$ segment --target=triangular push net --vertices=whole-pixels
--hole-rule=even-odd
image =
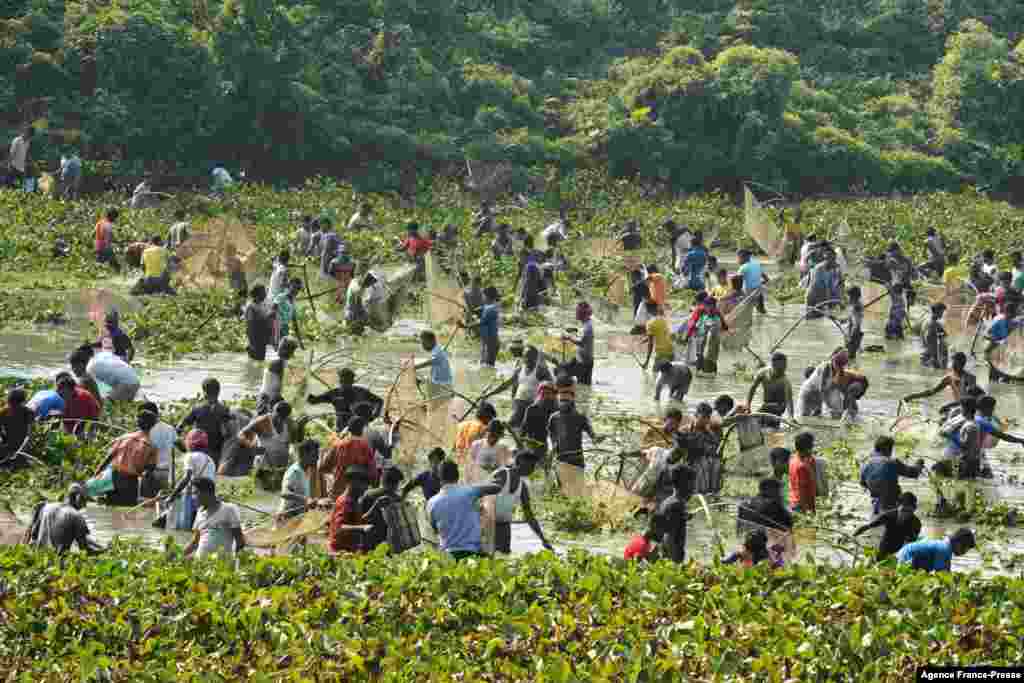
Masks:
[[[744,221],[746,232],[769,257],[776,258],[780,256],[783,243],[782,233],[774,221],[774,217],[765,209],[761,205],[748,187],[744,187],[745,199],[745,206]]]
[[[236,257],[240,261],[244,272],[249,272],[251,261],[256,257],[256,249],[253,231],[236,218],[216,218],[197,230],[177,248],[177,254],[182,260],[180,277],[186,284],[202,287],[220,286],[226,284],[228,277],[227,262],[229,258]]]

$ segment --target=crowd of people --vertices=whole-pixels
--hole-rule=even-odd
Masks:
[[[326,445],[304,435],[309,416],[296,416],[283,396],[285,370],[297,348],[305,283],[292,275],[292,259],[312,259],[355,334],[393,302],[384,275],[355,263],[343,235],[376,228],[372,204],[362,203],[340,233],[326,217],[302,219],[294,245],[276,255],[267,282],[249,288],[240,265],[225,255],[231,287],[249,298],[242,311],[251,360],[266,361],[268,347],[277,352],[265,368],[255,416],[232,410],[219,401],[219,383],[212,378],[202,385],[206,400],[175,427],[161,422],[156,404],[141,404],[136,431],[118,438],[92,480],[70,490],[66,504],[40,507],[31,531],[34,542],[64,549],[75,540],[91,551],[99,547],[84,535],[81,508],[87,495],[129,507],[157,497],[169,526],[197,532],[188,550],[202,556],[245,544],[238,507],[217,499],[215,476],[270,471],[267,481],[280,483],[282,520],[319,507],[331,510],[328,545],[332,552],[365,552],[389,540],[388,524],[400,519],[388,509],[419,488],[441,549],[461,558],[486,551],[489,522],[494,551],[511,552],[509,524],[518,508],[545,547],[551,546],[532,510],[528,478],[538,467],[553,473],[566,495],[578,495],[587,461],[584,436],[594,445],[604,440],[576,405],[576,391],[594,384],[596,338],[591,301],[577,302],[574,327],[560,338],[576,352],[560,362],[533,346],[512,345],[517,365],[500,392],[510,391],[511,415],[502,421],[490,401],[479,400],[473,417],[460,424],[449,454],[437,447],[429,455],[430,468],[408,481],[392,459],[403,429],[383,409],[384,401],[342,369],[337,388],[309,397],[307,403],[333,406],[335,431]],[[729,429],[737,429],[743,452],[764,445],[764,433],[809,417],[855,420],[870,385],[867,376],[851,369],[864,335],[864,304],[859,286],[846,287],[850,265],[842,247],[811,235],[805,240],[786,250],[799,265],[809,319],[843,316],[844,344],[815,366],[805,368],[798,392],[790,384],[787,356],[777,350],[755,375],[744,403],[723,394],[712,404],[700,402],[690,417],[671,406],[655,435],[660,444],[637,452],[647,467],[631,489],[648,502],[648,528],[626,547],[625,557],[685,559],[689,499],[697,493],[718,494],[722,484],[722,445]],[[672,255],[667,269],[631,256],[644,245],[638,224],[633,220],[616,233],[632,300],[633,334],[644,342],[657,379],[653,398],[682,402],[701,376],[716,373],[722,336],[730,332],[731,315],[744,305],[764,314],[770,278],[752,250],[738,250],[736,273],[720,266],[701,233],[668,221],[663,226]],[[133,401],[140,390],[132,343],[111,311],[99,341],[75,350],[53,388],[29,397],[14,389],[0,418],[0,461],[16,460],[35,420],[60,419],[68,432],[87,439],[95,435],[103,401]],[[827,495],[827,469],[810,431],[799,431],[792,450],[772,449],[763,464],[774,475],[759,482],[759,495],[738,506],[738,526],[746,534],[742,548],[725,561],[780,562],[795,513],[815,513],[818,496]],[[920,541],[915,497],[899,490],[899,477],[919,477],[925,464],[907,465],[893,458],[893,441],[880,438],[862,470],[861,484],[872,496],[872,519],[857,531],[885,527],[878,554],[927,568],[948,569],[950,556],[968,551],[975,541],[966,529],[941,542]],[[940,432],[950,445],[935,470],[948,476],[975,477],[991,469],[983,455],[997,440],[1024,443],[1006,432],[994,415],[995,399],[979,388],[960,351],[935,389],[905,397],[906,402],[949,389],[953,397]],[[533,237],[498,220],[486,202],[472,219],[478,236],[493,234],[492,256],[518,261],[515,298],[519,311],[530,311],[552,301],[557,274],[568,266],[562,247],[573,239],[567,213],[538,233],[544,249],[536,249]],[[929,261],[917,268],[895,242],[868,264],[872,281],[882,284],[891,302],[884,337],[902,339],[918,277],[947,275],[951,258],[940,236],[931,229],[928,241]],[[996,273],[991,254],[983,254],[966,285],[977,290],[978,317],[991,316],[988,338],[996,346],[1021,322],[1015,316],[1022,280],[1020,254],[1014,273]],[[480,343],[480,365],[494,367],[502,347],[502,293],[440,259],[441,266],[464,281],[462,326]],[[169,290],[176,249],[189,239],[190,225],[181,213],[165,238],[158,235],[125,256],[143,267],[146,293]],[[423,279],[427,254],[449,255],[458,247],[455,225],[423,236],[414,222],[395,247]],[[433,331],[424,331],[420,339],[426,358],[408,369],[430,372],[422,384],[431,398],[452,397],[454,379],[448,354]],[[935,304],[922,333],[924,365],[945,370],[948,357],[943,304]],[[111,208],[96,226],[96,260],[117,267],[114,232],[119,212]],[[692,290],[695,303],[685,318],[674,318],[668,296],[673,288]],[[184,452],[184,473],[173,473],[174,449]],[[501,445],[507,435],[517,443],[514,450]]]

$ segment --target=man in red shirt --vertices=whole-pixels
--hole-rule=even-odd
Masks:
[[[624,552],[624,560],[630,560],[647,561],[657,559],[658,550],[655,542],[659,536],[658,532],[659,520],[657,514],[652,514],[648,527],[643,534],[634,537],[626,546]]]
[[[57,392],[65,402],[63,426],[66,432],[86,438],[92,434],[95,428],[95,420],[99,419],[100,411],[99,403],[89,391],[77,385],[73,378],[65,375],[57,385]]]
[[[432,240],[420,236],[418,223],[412,222],[407,225],[408,236],[400,242],[400,250],[406,251],[409,257],[415,260],[422,258],[433,246]]]
[[[343,494],[337,498],[330,521],[328,543],[329,550],[333,553],[346,552],[365,552],[363,541],[364,531],[347,527],[364,526],[364,520],[360,500],[368,488],[369,476],[367,468],[360,465],[350,465],[344,471],[344,479],[347,483]]]
[[[321,462],[318,469],[321,474],[334,474],[334,481],[330,493],[331,498],[341,496],[348,487],[347,471],[350,466],[357,465],[365,467],[369,482],[375,485],[380,478],[373,449],[364,435],[365,421],[362,417],[352,417],[347,428],[348,436],[331,442],[331,448]]]
[[[794,512],[814,512],[817,493],[816,476],[816,463],[813,456],[814,442],[814,435],[809,432],[803,432],[795,438],[795,452],[791,457],[789,463],[789,480],[790,484],[789,501]]]

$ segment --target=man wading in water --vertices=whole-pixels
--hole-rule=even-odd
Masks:
[[[748,409],[752,404],[758,387],[763,385],[763,403],[758,412],[781,416],[785,412],[792,419],[794,412],[794,406],[792,385],[786,377],[787,357],[779,351],[771,355],[771,366],[760,370],[757,374],[747,396],[747,403]],[[766,419],[765,426],[771,428],[778,428],[778,421]]]

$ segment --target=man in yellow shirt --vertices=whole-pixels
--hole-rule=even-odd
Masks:
[[[168,251],[163,245],[163,239],[157,235],[151,238],[151,246],[145,249],[142,254],[142,260],[145,277],[150,278],[162,278],[167,270],[168,258]]]
[[[464,461],[473,442],[483,437],[490,423],[496,416],[496,410],[492,404],[485,401],[478,406],[475,419],[463,421],[458,424],[454,448],[458,459]]]
[[[169,252],[164,246],[162,238],[158,236],[153,236],[150,241],[150,245],[141,252],[141,262],[144,272],[144,276],[131,290],[133,295],[158,294],[176,294],[170,285]]]
[[[654,367],[658,367],[665,362],[670,362],[674,360],[674,349],[669,322],[662,314],[657,304],[649,300],[645,305],[651,318],[646,325],[646,332],[648,339],[648,359],[653,351],[655,360]]]

